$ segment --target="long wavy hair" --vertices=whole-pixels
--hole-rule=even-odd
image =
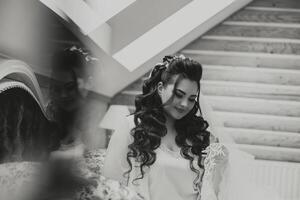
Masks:
[[[155,150],[161,145],[161,138],[167,134],[167,129],[165,125],[166,119],[164,112],[162,100],[157,91],[158,82],[163,82],[163,85],[174,83],[173,95],[167,103],[174,98],[174,92],[176,89],[179,82],[183,79],[188,79],[197,83],[200,92],[200,80],[202,76],[202,66],[197,62],[189,58],[186,58],[182,56],[165,56],[163,62],[156,65],[153,69],[148,79],[144,81],[141,95],[136,96],[135,103],[136,109],[134,113],[134,118],[135,128],[131,129],[131,134],[133,137],[133,142],[128,146],[129,150],[127,154],[127,158],[130,168],[125,174],[129,182],[129,174],[133,167],[132,159],[139,163],[140,172],[140,176],[133,179],[133,181],[144,178],[145,170],[144,172],[145,167],[150,167],[156,160],[156,154]],[[199,103],[199,92],[194,105],[188,114],[175,122],[175,129],[177,133],[175,140],[176,144],[180,147],[180,152],[182,157],[190,161],[190,169],[195,172],[197,176],[194,182],[194,186],[200,184],[198,180],[203,178],[198,167],[204,170],[202,152],[209,144],[209,137],[210,133],[207,131],[208,123],[202,118]],[[195,159],[197,160],[197,168],[192,164]],[[175,81],[173,77],[177,77]]]

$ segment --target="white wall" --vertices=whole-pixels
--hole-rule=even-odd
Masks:
[[[42,7],[41,3],[36,0],[0,0],[0,25],[1,29],[0,34],[0,52],[15,58],[21,59],[32,66],[38,66],[32,63],[43,59],[40,53],[47,49],[44,39],[48,33],[46,27],[50,25],[46,23],[46,17]],[[34,70],[42,73],[48,70],[47,68],[43,69],[41,67],[37,68]]]

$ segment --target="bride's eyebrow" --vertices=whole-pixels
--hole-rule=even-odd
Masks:
[[[187,94],[185,92],[177,88],[175,91],[180,93],[184,95]]]
[[[184,95],[187,94],[185,92],[177,88],[175,91],[180,93]],[[190,95],[190,97],[197,97],[197,94],[193,94],[195,95]]]

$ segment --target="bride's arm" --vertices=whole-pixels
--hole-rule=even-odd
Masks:
[[[213,186],[215,193],[217,197],[220,190],[220,184],[222,180],[224,173],[226,167],[228,163],[228,150],[223,146],[222,145],[222,150],[224,153],[225,154],[216,156],[215,161],[216,165],[213,173],[212,176],[212,177]]]
[[[223,145],[219,143],[213,143],[204,151],[208,154],[207,155],[204,162],[205,172],[203,180],[204,188],[202,188],[202,196],[205,196],[204,200],[205,199],[217,200],[217,198],[220,188],[220,184],[222,180],[223,174],[228,162],[228,152],[227,148]]]

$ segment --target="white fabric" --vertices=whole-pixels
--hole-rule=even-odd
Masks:
[[[196,174],[190,170],[189,161],[185,159],[181,156],[179,152],[173,152],[169,150],[166,147],[162,146],[156,151],[157,155],[156,162],[151,166],[151,170],[149,170],[149,188],[150,196],[151,200],[169,199],[176,200],[183,200],[181,199],[190,200],[194,200],[198,197],[198,192],[193,190],[193,182],[196,178]]]
[[[140,171],[138,167],[134,167],[130,174],[129,186],[134,188],[139,193],[147,200],[161,200],[165,199],[180,200],[271,200],[279,200],[276,192],[272,191],[260,186],[255,185],[250,175],[250,169],[254,160],[252,156],[238,150],[231,145],[226,147],[229,155],[227,162],[216,168],[216,162],[215,155],[211,156],[211,159],[206,159],[205,170],[201,192],[201,196],[193,187],[193,182],[196,178],[196,174],[190,170],[189,161],[181,157],[179,152],[170,151],[162,144],[156,151],[157,157],[156,162],[149,168],[145,169],[145,173],[144,178],[139,180],[132,184],[132,180],[140,175]],[[127,180],[123,175],[129,168],[126,158],[128,150],[128,145],[133,141],[129,133],[134,124],[132,118],[120,123],[113,134],[107,150],[107,155],[103,169],[104,176],[118,180],[126,184]],[[218,152],[219,145],[210,145],[212,152]],[[214,179],[218,171],[221,175],[221,179]],[[137,166],[134,162],[133,166]],[[216,189],[216,183],[218,188]]]
[[[140,176],[140,171],[138,167],[134,167],[130,174],[129,185],[142,195],[147,200],[160,200],[164,199],[181,200],[196,200],[198,196],[200,196],[198,191],[194,189],[193,182],[198,175],[190,169],[189,161],[180,156],[180,152],[171,151],[162,144],[156,151],[157,157],[155,163],[149,168],[145,169],[145,177],[132,183],[133,179]],[[126,158],[126,155],[128,151],[128,146],[132,140],[129,131],[133,126],[131,118],[128,123],[120,123],[120,125],[115,131],[112,136],[108,147],[106,160],[103,169],[104,176],[118,180],[125,183],[126,179],[123,175],[129,168]],[[212,185],[208,183],[203,185]],[[209,191],[213,191],[211,187]]]
[[[210,131],[214,136],[218,138],[221,143],[225,144],[228,151],[229,158],[224,171],[222,174],[222,179],[220,183],[218,195],[218,200],[280,200],[279,196],[276,190],[272,188],[269,188],[264,185],[260,185],[256,184],[251,176],[250,168],[255,167],[255,161],[253,156],[247,153],[241,151],[237,149],[234,145],[235,143],[233,139],[229,134],[220,132],[221,129],[216,128],[221,124],[219,117],[214,116],[214,112],[211,106],[204,96],[200,90],[200,106],[202,110],[203,117],[207,120],[210,125],[211,129]],[[207,189],[202,188],[203,191]]]
[[[220,190],[218,196],[218,200],[281,200],[277,191],[264,185],[259,185],[255,183],[253,177],[251,177],[251,168],[254,167],[254,163],[255,161],[253,156],[247,153],[243,152],[239,150],[235,147],[231,145],[225,147],[229,150],[229,156],[227,165],[225,166],[225,170],[222,176],[222,180],[220,183]]]

